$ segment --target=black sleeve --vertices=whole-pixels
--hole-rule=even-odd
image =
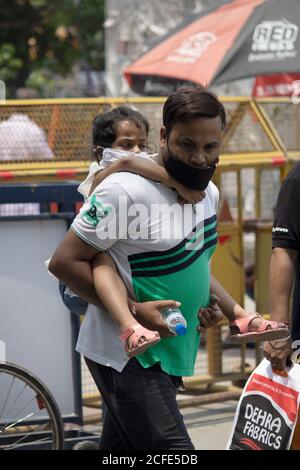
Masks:
[[[272,247],[279,247],[292,249],[300,252],[300,180],[293,178],[288,178],[282,185],[279,193],[275,211],[272,233]]]

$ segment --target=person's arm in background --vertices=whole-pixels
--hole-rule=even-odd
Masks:
[[[270,265],[270,297],[271,319],[275,321],[280,321],[289,324],[290,298],[293,286],[294,276],[294,263],[297,256],[297,251],[278,247],[273,249]],[[274,341],[265,342],[263,346],[263,351],[265,356],[271,363],[273,370],[284,371],[289,357],[292,352],[292,341],[290,337],[285,340]]]
[[[271,316],[272,320],[284,322],[289,323],[290,300],[294,279],[294,264],[298,253],[294,250],[283,248],[275,247],[272,253],[270,265],[270,300]]]
[[[275,321],[289,322],[290,304],[290,299],[294,281],[295,261],[300,249],[300,216],[298,203],[300,196],[299,180],[295,171],[298,172],[297,168],[294,168],[291,173],[283,183],[279,193],[275,211],[272,235],[272,242],[273,250],[270,263],[270,309],[271,319]],[[285,371],[286,362],[292,351],[291,346],[292,340],[288,338],[284,340],[263,343],[263,350],[266,357],[271,363],[274,370]]]

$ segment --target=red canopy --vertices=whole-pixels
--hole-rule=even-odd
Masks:
[[[264,0],[235,0],[229,4],[223,5],[209,14],[199,18],[173,34],[168,38],[125,69],[124,74],[131,85],[133,75],[169,77],[206,85],[210,83],[226,53],[232,46],[238,34],[256,7],[264,2]]]

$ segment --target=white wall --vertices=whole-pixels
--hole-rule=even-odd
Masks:
[[[36,220],[34,221],[0,221],[0,340],[5,341],[6,351],[6,360],[21,365],[37,375],[50,389],[58,403],[62,414],[70,414],[74,412],[74,400],[72,370],[72,362],[73,348],[71,342],[71,320],[69,312],[64,306],[59,295],[57,281],[51,278],[47,272],[44,261],[50,257],[66,232],[66,225],[64,221],[56,220]]]

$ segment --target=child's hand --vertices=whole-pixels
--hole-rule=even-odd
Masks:
[[[188,203],[195,204],[201,201],[202,201],[205,196],[205,192],[193,189],[190,189],[179,183],[176,183],[175,189],[176,189],[179,194],[178,200],[180,204]]]
[[[209,306],[205,308],[201,308],[198,313],[199,324],[197,328],[198,331],[201,331],[202,328],[206,329],[215,326],[222,320],[225,318],[224,315],[219,306],[220,300],[216,295],[211,293],[210,296],[210,302]]]

